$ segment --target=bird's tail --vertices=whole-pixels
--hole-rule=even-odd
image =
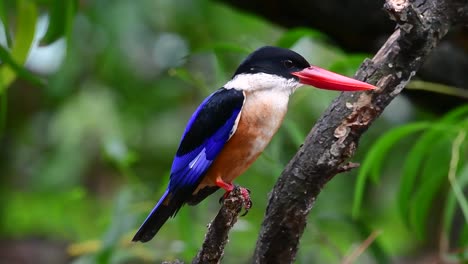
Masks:
[[[176,214],[177,212],[183,204],[183,201],[171,196],[168,189],[166,191],[159,201],[145,220],[131,241],[138,242],[136,241],[146,242],[152,239],[167,220],[170,217]]]

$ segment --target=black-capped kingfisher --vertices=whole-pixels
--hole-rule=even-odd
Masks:
[[[244,172],[261,154],[279,128],[287,111],[289,97],[296,89],[305,84],[324,89],[346,91],[372,90],[375,86],[340,75],[311,65],[301,55],[289,49],[267,46],[258,49],[249,55],[238,67],[231,80],[204,100],[196,110],[189,120],[172,164],[169,184],[164,194],[134,236],[133,241],[147,242],[152,239],[169,217],[173,217],[184,204],[195,205],[220,188],[229,193],[234,189],[233,180]],[[241,192],[247,201],[245,206],[248,210],[251,204],[248,190],[241,187]]]

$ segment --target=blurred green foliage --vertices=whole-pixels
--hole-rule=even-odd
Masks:
[[[468,164],[466,158],[466,143],[464,143],[465,135],[468,130],[468,105],[454,110],[448,113],[442,119],[429,122],[417,122],[401,126],[392,130],[379,139],[371,149],[359,172],[353,211],[354,218],[358,217],[364,191],[365,177],[370,177],[375,183],[379,180],[382,169],[388,156],[388,151],[399,141],[413,133],[424,131],[419,138],[415,139],[415,143],[408,153],[403,164],[401,180],[397,199],[401,214],[406,222],[420,239],[427,239],[426,229],[433,207],[433,203],[440,195],[440,191],[447,188],[447,176],[451,174],[457,175],[454,181],[450,182],[453,191],[448,193],[443,207],[444,215],[444,233],[449,235],[455,213],[454,206],[456,190],[462,190],[466,185],[465,181]],[[461,196],[457,197],[465,218],[465,222],[468,222],[468,215],[467,202],[460,191]],[[464,232],[461,239],[466,240]],[[461,179],[459,184],[456,179]]]
[[[275,45],[294,49],[305,56],[310,62],[351,76],[367,54],[348,54],[335,46],[320,32],[305,28],[286,30],[258,18],[209,0],[72,1],[50,0],[0,1],[0,19],[6,31],[4,36],[0,33],[0,142],[1,206],[0,239],[13,242],[34,238],[65,241],[69,249],[64,253],[75,263],[106,263],[151,262],[178,258],[189,262],[201,245],[207,224],[219,209],[217,193],[196,207],[184,207],[177,216],[166,224],[155,239],[146,244],[131,244],[131,237],[166,187],[171,161],[186,122],[198,103],[229,79],[242,58],[261,45]],[[452,258],[465,258],[468,233],[461,209],[467,207],[462,191],[468,182],[467,139],[460,136],[468,131],[466,106],[455,110],[441,118],[416,108],[403,97],[398,97],[367,133],[354,160],[363,161],[354,190],[356,172],[338,176],[327,185],[318,199],[301,242],[297,263],[337,263],[344,259],[374,231],[381,231],[376,240],[358,259],[356,263],[385,263],[399,257],[415,257],[425,249],[435,250],[439,241],[452,241],[440,251]],[[303,88],[293,96],[285,123],[264,154],[237,182],[251,189],[255,207],[232,230],[223,263],[246,263],[251,257],[268,198],[268,194],[285,165],[299,147],[315,120],[337,93]],[[366,177],[370,177],[378,185],[366,186]],[[459,153],[458,162],[454,165],[453,153]],[[455,181],[448,181],[449,171],[455,176]],[[456,137],[460,143],[454,147]]]

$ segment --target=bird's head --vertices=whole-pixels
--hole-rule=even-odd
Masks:
[[[233,88],[250,91],[260,90],[277,89],[285,90],[291,93],[297,88],[303,85],[311,85],[318,88],[331,90],[346,91],[355,91],[375,89],[375,86],[310,65],[304,57],[297,53],[288,49],[269,46],[265,46],[256,50],[252,53],[240,64],[232,78],[225,86],[225,88]]]

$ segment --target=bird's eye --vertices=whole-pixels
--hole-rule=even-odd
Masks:
[[[283,63],[286,68],[290,69],[294,67],[294,63],[290,60],[284,60]]]

